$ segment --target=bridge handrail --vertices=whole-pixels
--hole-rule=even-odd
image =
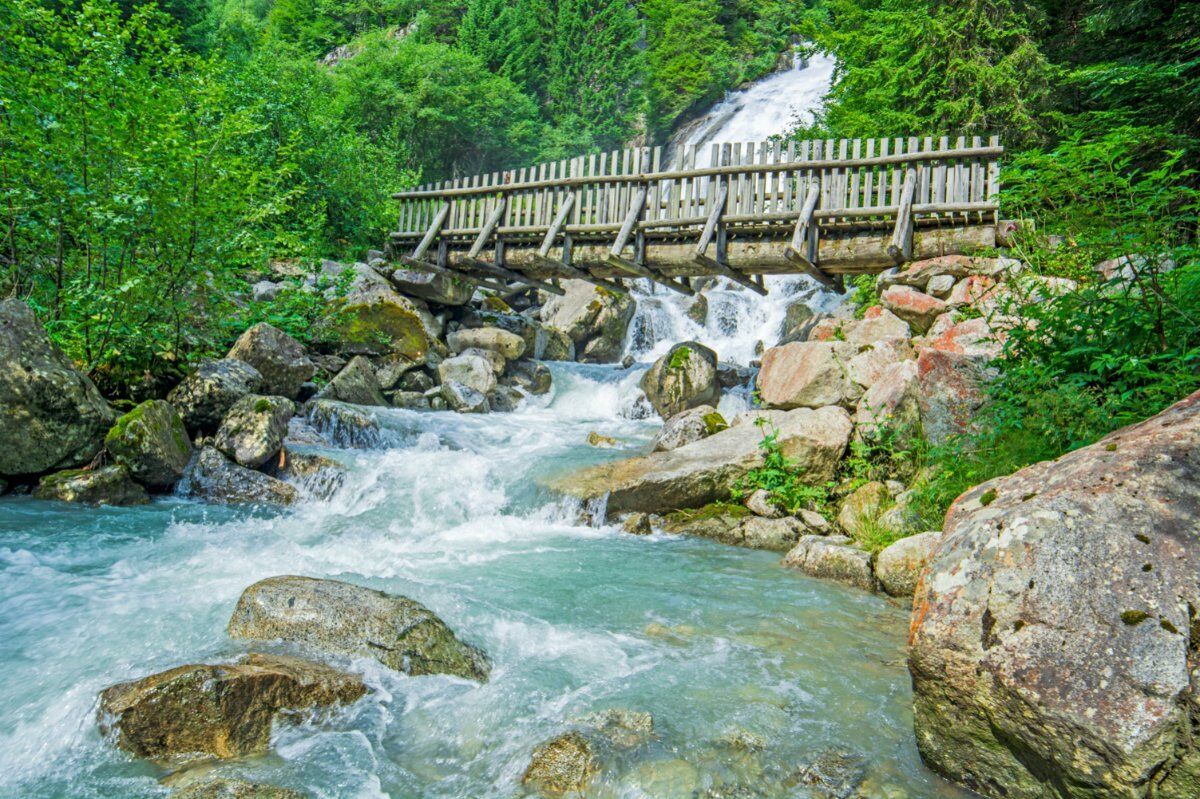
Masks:
[[[802,169],[840,169],[968,158],[1000,157],[1004,152],[1004,146],[989,145],[864,158],[832,159],[806,159],[802,158],[774,163],[733,165],[673,170],[643,173],[582,176],[453,188],[414,189],[393,193],[390,198],[398,200],[474,196],[548,188],[565,188],[606,183],[640,183],[687,178],[786,172]],[[503,174],[510,175],[515,170],[504,170]]]

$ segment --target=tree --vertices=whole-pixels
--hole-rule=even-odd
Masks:
[[[597,147],[620,146],[632,134],[642,98],[640,80],[641,60],[637,45],[642,34],[636,13],[625,0],[559,0],[554,20],[549,60],[548,98],[551,115],[557,125],[586,130]]]
[[[680,114],[692,106],[717,99],[729,83],[734,70],[731,47],[724,37],[724,31],[716,20],[719,9],[716,0],[646,0],[641,7],[647,19],[646,92],[652,125],[659,130],[668,130]]]
[[[458,47],[479,57],[490,70],[508,78],[532,96],[543,96],[546,84],[546,53],[549,37],[546,22],[550,17],[550,8],[544,0],[470,0],[458,29]]]

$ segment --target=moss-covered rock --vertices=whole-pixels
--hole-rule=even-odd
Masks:
[[[116,415],[88,377],[76,369],[70,359],[53,344],[28,307],[17,299],[0,300],[0,475],[11,476],[33,475],[88,464],[101,449],[104,437]]]
[[[81,469],[61,471],[42,478],[33,494],[36,499],[56,500],[94,505],[111,505],[120,506],[144,504],[150,500],[144,488],[133,481],[124,467],[114,465],[95,469]]]
[[[355,356],[332,380],[317,393],[316,398],[335,400],[352,404],[372,406],[387,406],[387,402],[373,368],[368,360],[362,356]]]
[[[414,600],[338,581],[295,576],[282,576],[265,579],[244,590],[227,628],[232,638],[267,640],[278,639],[307,645],[326,652],[354,657],[369,656],[391,668],[411,674],[447,674],[485,682],[490,669],[486,656],[478,649],[460,641],[437,615]]]
[[[171,404],[163,400],[147,400],[119,418],[105,438],[105,446],[119,465],[124,466],[133,479],[152,490],[168,490],[178,482],[192,456],[193,448],[182,419]]]
[[[344,299],[343,312],[339,314],[330,333],[343,353],[378,355],[397,352],[414,361],[423,360],[430,349],[436,348],[441,326],[429,312],[424,302],[398,293],[386,280],[365,267],[358,270],[353,286]]]
[[[538,746],[533,752],[530,764],[522,778],[522,783],[545,797],[555,797],[581,795],[599,772],[599,767],[591,744],[587,738],[577,731],[571,731],[558,736]]]
[[[715,406],[721,396],[721,387],[717,378],[717,356],[712,350],[696,342],[677,343],[663,356],[657,360],[643,376],[640,385],[656,412],[664,419],[669,419],[687,409],[703,405]]]
[[[543,306],[541,318],[543,324],[566,334],[574,342],[577,358],[584,362],[607,363],[618,361],[622,352],[624,339],[636,308],[635,300],[628,295],[615,293],[581,280],[568,280],[561,283],[566,294],[553,297]]]
[[[280,480],[231,462],[218,450],[212,447],[205,447],[191,461],[181,483],[181,490],[184,495],[207,501],[228,504],[242,504],[291,505],[298,499],[296,488]]]
[[[136,756],[167,765],[178,765],[211,758],[233,758],[262,753],[268,750],[272,722],[284,712],[323,708],[360,699],[368,690],[360,678],[324,665],[292,657],[252,654],[237,663],[218,665],[196,664],[182,666],[108,688],[100,694],[99,719],[102,733],[112,734],[118,746]]]
[[[653,439],[651,445],[652,451],[668,451],[695,442],[728,428],[728,424],[720,413],[710,405],[703,405],[682,411],[667,419],[663,426]]]
[[[308,799],[308,795],[289,789],[267,784],[249,782],[237,779],[212,779],[178,788],[169,795],[169,799]]]
[[[264,465],[279,453],[290,419],[295,414],[296,406],[292,401],[280,396],[248,395],[233,405],[215,435],[213,442],[216,448],[242,466],[257,468]]]

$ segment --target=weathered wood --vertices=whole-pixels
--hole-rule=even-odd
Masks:
[[[468,253],[468,258],[475,259],[479,257],[487,243],[497,228],[508,207],[507,198],[501,198],[493,211],[488,217]]]
[[[619,257],[628,243],[629,239],[636,227],[639,219],[644,210],[648,189],[644,184],[639,190],[634,200],[629,207],[611,250],[611,254]]]
[[[517,282],[524,283],[556,295],[563,295],[566,293],[561,288],[535,279],[516,271],[481,260],[468,257],[463,257],[462,262],[482,271]]]
[[[721,184],[717,190],[711,211],[706,221],[699,240],[696,246],[696,257],[703,257],[716,231],[721,217],[724,211],[728,196],[728,183],[721,180]]]
[[[888,255],[899,265],[912,259],[913,221],[913,196],[916,189],[917,179],[916,169],[909,168],[905,178],[896,215],[894,231],[888,247]]]
[[[406,255],[401,255],[400,260],[406,267],[420,271],[437,274],[449,278],[464,281],[480,287],[487,288],[498,291],[506,291],[508,286],[490,281],[484,278],[473,276],[461,271],[440,266],[424,260],[416,259]]]
[[[421,240],[411,254],[411,257],[415,260],[420,260],[433,243],[437,236],[440,229],[445,222],[451,210],[451,203],[445,203],[435,216],[428,229]]]
[[[562,203],[551,225],[547,230],[542,244],[539,248],[538,253],[541,257],[546,257],[555,240],[564,227],[575,204],[575,195],[568,193]]]

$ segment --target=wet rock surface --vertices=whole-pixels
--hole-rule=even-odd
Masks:
[[[238,464],[250,468],[260,468],[278,454],[296,408],[292,401],[280,396],[248,395],[241,399],[230,409],[213,439],[215,447]]]
[[[148,400],[119,418],[105,438],[105,447],[119,465],[123,466],[132,478],[148,488],[162,490],[170,488],[181,478],[192,455],[193,449],[183,421],[171,404],[162,400]]]
[[[37,499],[54,500],[92,505],[107,505],[122,506],[146,504],[149,498],[144,488],[133,481],[125,467],[113,465],[94,469],[67,470],[42,477],[32,495]]]
[[[325,399],[366,406],[384,406],[388,404],[374,369],[364,356],[355,356],[316,394],[316,398]]]
[[[280,714],[354,702],[368,690],[360,678],[315,662],[284,656],[252,654],[235,663],[218,665],[196,664],[182,666],[105,689],[100,696],[99,721],[103,734],[112,734],[117,745],[135,756],[174,766],[211,758],[229,759],[267,751],[273,722]]]
[[[414,600],[343,582],[296,576],[280,576],[261,581],[243,591],[228,627],[231,637],[241,639],[282,640],[300,643],[323,651],[352,657],[369,656],[394,669],[415,675],[446,674],[479,681],[486,681],[490,667],[483,652],[459,640],[440,618]]]
[[[205,447],[196,454],[186,470],[180,486],[180,493],[185,496],[223,504],[241,504],[292,505],[298,498],[298,492],[294,487],[282,481],[232,462],[214,447]]]
[[[810,576],[839,582],[867,591],[875,591],[876,584],[870,553],[851,546],[849,537],[807,535],[800,538],[796,546],[787,553],[782,562],[784,566],[795,569]]]
[[[635,309],[635,301],[627,295],[615,293],[581,280],[566,280],[561,283],[566,295],[551,297],[542,308],[541,319],[543,324],[566,334],[574,344],[578,361],[596,363],[612,363],[620,359],[624,338]]]
[[[715,406],[721,396],[721,387],[717,377],[718,360],[716,354],[709,348],[696,342],[685,342],[675,345],[664,355],[656,360],[640,381],[640,385],[656,412],[664,419],[669,419],[685,410],[703,405]]]

